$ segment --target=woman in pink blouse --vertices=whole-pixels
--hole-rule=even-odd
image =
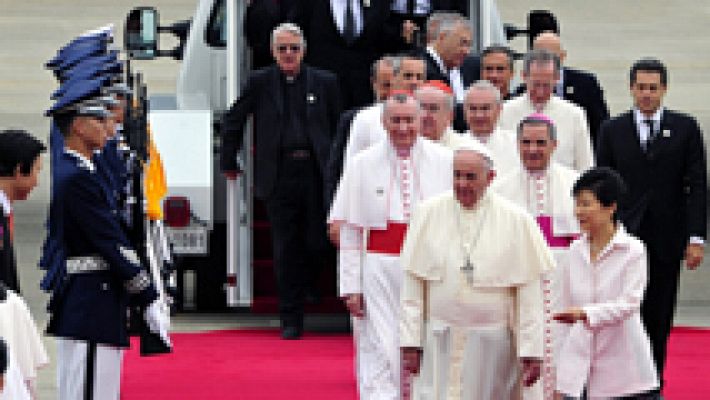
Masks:
[[[570,246],[567,265],[559,265],[559,312],[553,316],[562,326],[556,338],[557,358],[557,390],[567,399],[659,399],[657,377],[653,362],[650,343],[640,318],[640,307],[647,282],[647,255],[642,241],[628,234],[616,217],[617,205],[624,189],[624,184],[620,176],[610,168],[592,168],[581,175],[573,187],[575,202],[575,213],[584,234]]]

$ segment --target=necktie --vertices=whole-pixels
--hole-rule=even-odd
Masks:
[[[407,0],[407,10],[406,10],[408,17],[412,18],[415,14],[415,0]]]
[[[646,119],[642,122],[648,127],[648,132],[649,132],[644,148],[645,151],[649,151],[648,150],[655,139],[654,121],[650,119]]]
[[[10,238],[11,242],[14,242],[14,216],[13,212],[10,212],[8,216],[8,227],[10,235]]]
[[[346,0],[346,4],[344,24],[343,29],[343,36],[347,44],[350,45],[355,41],[355,19],[354,14],[352,9],[351,0]]]

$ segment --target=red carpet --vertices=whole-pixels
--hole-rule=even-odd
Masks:
[[[179,400],[266,399],[353,400],[357,398],[353,372],[353,353],[351,337],[344,335],[306,334],[301,341],[282,341],[275,330],[239,330],[172,335],[175,351],[172,355],[149,358],[139,358],[135,345],[125,356],[122,400],[160,399]],[[667,370],[667,385],[664,395],[671,400],[697,400],[710,398],[710,330],[683,328],[675,328],[671,337]]]
[[[666,386],[664,390],[664,396],[670,400],[691,400],[710,399],[710,330],[706,329],[680,328],[674,328],[670,339],[666,369]]]
[[[193,334],[172,334],[174,352],[169,355],[154,357],[140,357],[136,346],[126,353],[123,366],[122,400],[174,400],[271,399],[356,400],[356,390],[353,372],[353,350],[351,336],[307,333],[301,341],[281,341],[278,330],[238,330],[234,331],[221,331]]]

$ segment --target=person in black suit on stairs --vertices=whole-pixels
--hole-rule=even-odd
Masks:
[[[373,96],[370,83],[370,68],[373,62],[379,58],[386,52],[396,51],[396,44],[401,36],[401,32],[387,23],[390,13],[390,0],[293,0],[300,2],[296,8],[294,22],[303,29],[309,48],[305,61],[310,65],[333,72],[337,75],[343,99],[343,109],[365,106],[370,103]]]
[[[226,114],[223,120],[221,167],[228,179],[234,179],[240,171],[237,161],[237,152],[242,148],[247,119],[253,115],[255,151],[255,195],[264,200],[272,232],[273,254],[279,296],[279,308],[283,339],[298,339],[302,334],[304,293],[313,269],[322,262],[322,256],[327,250],[323,181],[327,165],[332,140],[341,111],[339,90],[336,76],[329,72],[314,68],[302,63],[306,44],[302,30],[296,24],[284,23],[275,28],[272,35],[272,51],[277,64],[252,72],[239,97]]]
[[[42,165],[41,154],[47,149],[43,144],[28,133],[22,130],[8,129],[0,133],[0,281],[16,293],[20,293],[20,288],[13,245],[14,225],[13,203],[19,200],[25,200],[33,189],[37,186],[39,173]]]
[[[641,307],[642,318],[652,344],[653,354],[661,383],[666,356],[666,347],[673,321],[682,258],[691,271],[703,261],[706,232],[707,184],[705,151],[701,131],[694,117],[665,108],[662,101],[667,89],[667,69],[658,59],[641,59],[632,66],[630,73],[630,87],[634,100],[634,108],[608,121],[601,125],[596,152],[597,165],[610,167],[618,171],[628,185],[628,192],[619,209],[619,215],[628,231],[642,240],[647,247],[648,257],[648,284]]]

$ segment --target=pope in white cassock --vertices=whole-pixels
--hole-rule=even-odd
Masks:
[[[497,175],[501,175],[518,168],[520,162],[515,149],[515,136],[514,132],[497,127],[499,116],[501,112],[501,99],[499,90],[488,81],[477,81],[466,90],[464,101],[464,114],[469,130],[458,137],[465,139],[465,142],[453,140],[453,149],[472,138],[487,148],[490,153],[496,168]]]
[[[352,121],[344,156],[344,165],[348,164],[357,153],[386,138],[387,134],[382,122],[383,103],[375,103],[374,105],[364,108],[357,113]],[[423,59],[413,56],[393,57],[393,66],[392,91],[401,90],[413,93],[419,86],[423,84],[426,76],[426,65]]]
[[[533,114],[522,120],[518,128],[518,147],[522,164],[520,168],[498,179],[491,187],[494,191],[527,210],[536,220],[555,257],[558,266],[566,263],[567,251],[573,239],[582,234],[574,214],[574,202],[571,193],[579,173],[551,160],[557,143],[555,126],[549,118],[541,114]],[[543,278],[543,286],[545,321],[544,344],[545,352],[542,379],[524,393],[527,400],[553,399],[555,386],[554,353],[555,347],[553,341],[556,336],[553,331],[559,328],[552,320],[552,312],[556,309],[558,287],[555,273],[551,273]]]
[[[541,113],[553,120],[558,134],[557,141],[557,148],[554,154],[554,160],[567,167],[580,172],[592,167],[594,162],[589,129],[584,109],[568,101],[554,95],[554,89],[560,77],[561,64],[559,59],[556,55],[545,50],[533,50],[525,56],[522,76],[527,88],[527,92],[504,103],[500,119],[499,126],[503,129],[514,131],[522,119],[534,113]]]
[[[536,223],[524,210],[487,189],[496,174],[487,150],[475,144],[455,150],[453,168],[454,190],[427,200],[417,208],[406,237],[401,260],[404,275],[401,304],[402,314],[400,338],[405,369],[419,375],[414,384],[412,399],[467,400],[497,400],[520,399],[522,386],[531,386],[540,377],[543,354],[543,304],[541,282],[542,276],[554,268],[554,260]]]
[[[398,258],[413,208],[425,199],[451,189],[452,152],[442,146],[419,137],[421,112],[417,103],[408,93],[393,93],[383,106],[383,122],[389,137],[360,152],[346,166],[329,215],[329,223],[339,223],[341,227],[339,255],[339,293],[345,299],[348,309],[355,318],[358,385],[361,399],[374,399],[400,400],[400,395],[399,304],[402,273]]]

